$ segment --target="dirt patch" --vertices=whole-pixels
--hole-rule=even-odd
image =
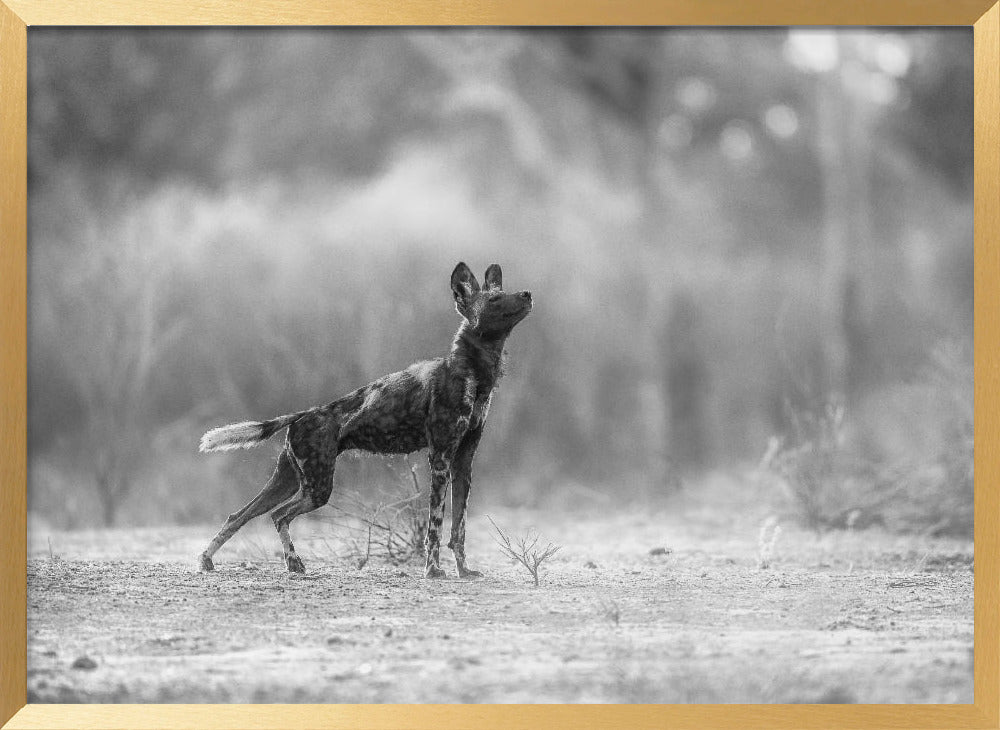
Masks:
[[[759,513],[725,520],[673,509],[639,514],[561,516],[556,523],[543,512],[490,511],[496,521],[514,533],[532,526],[563,548],[542,570],[538,589],[524,570],[504,560],[490,539],[490,526],[481,513],[470,521],[469,562],[487,574],[480,580],[425,581],[419,565],[368,564],[362,571],[337,553],[338,539],[324,524],[302,520],[292,530],[308,571],[304,577],[285,573],[270,525],[251,525],[219,553],[214,573],[198,573],[195,559],[217,526],[32,534],[28,571],[28,701],[41,702],[902,702],[972,702],[973,552],[970,542],[891,535],[878,529],[817,535],[785,524],[766,571],[757,567]]]

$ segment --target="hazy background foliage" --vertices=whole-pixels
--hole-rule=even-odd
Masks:
[[[29,502],[32,515],[59,527],[217,521],[257,491],[278,444],[232,455],[197,455],[196,440],[208,426],[287,413],[321,403],[414,360],[443,354],[457,325],[447,278],[459,258],[479,272],[500,261],[508,288],[533,290],[537,307],[509,341],[510,364],[477,459],[477,502],[608,508],[613,499],[648,500],[693,488],[707,471],[760,465],[749,474],[816,527],[884,521],[891,527],[972,533],[972,38],[970,29],[847,32],[766,30],[32,30],[29,36]],[[401,460],[356,459],[337,467],[341,485],[408,479]]]

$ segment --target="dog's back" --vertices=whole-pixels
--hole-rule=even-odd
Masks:
[[[342,397],[328,406],[340,423],[339,442],[341,451],[356,449],[378,454],[406,454],[425,448],[427,444],[427,426],[432,391],[443,364],[442,358],[415,363],[402,371],[387,375]]]

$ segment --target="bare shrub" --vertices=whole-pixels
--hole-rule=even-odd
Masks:
[[[501,552],[514,561],[524,566],[532,576],[535,586],[539,586],[539,568],[542,563],[554,555],[561,547],[549,543],[541,550],[536,549],[539,539],[539,534],[530,532],[522,537],[512,539],[487,515],[489,520],[498,534],[500,540],[496,540]]]
[[[72,259],[55,291],[32,309],[49,337],[48,354],[54,367],[64,372],[75,401],[80,404],[82,417],[69,442],[75,445],[76,460],[94,488],[104,526],[115,525],[122,505],[133,490],[142,467],[149,434],[163,424],[152,424],[149,414],[157,400],[163,369],[170,362],[186,331],[186,322],[170,307],[169,274],[172,264],[167,250],[150,251],[139,243],[144,236],[138,220],[127,219],[110,235],[126,244],[113,251],[102,247],[92,226],[83,226],[81,246],[55,252],[57,256]]]
[[[351,535],[348,555],[356,562],[358,569],[364,568],[373,556],[397,565],[405,563],[416,557],[423,560],[425,548],[424,544],[427,528],[427,512],[428,492],[421,487],[416,468],[407,462],[407,473],[399,475],[393,484],[379,492],[379,498],[373,502],[360,497],[345,500],[333,508],[348,520],[330,520],[338,527],[346,529]]]

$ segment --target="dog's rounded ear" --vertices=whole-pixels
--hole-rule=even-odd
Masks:
[[[486,288],[491,288],[502,289],[502,271],[499,264],[493,263],[486,269],[484,280]]]
[[[480,286],[474,275],[467,265],[463,262],[459,262],[452,273],[451,278],[451,288],[456,301],[460,304],[467,304],[474,294],[480,291]]]

